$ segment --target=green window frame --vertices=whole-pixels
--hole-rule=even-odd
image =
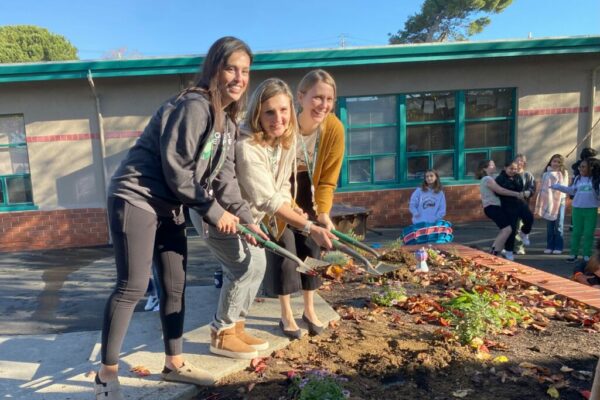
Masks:
[[[499,165],[514,156],[517,106],[516,88],[492,88],[488,89],[467,89],[454,91],[444,90],[386,95],[356,96],[338,98],[338,114],[346,130],[346,150],[339,181],[339,191],[381,190],[394,188],[413,187],[422,179],[421,173],[413,172],[436,167],[446,172],[440,177],[444,184],[467,184],[475,182],[473,164],[484,158],[494,159]],[[393,98],[395,103],[395,120],[358,124],[350,123],[352,116],[352,107],[348,107],[348,103],[362,100]],[[373,132],[393,129],[396,136],[392,146],[386,148],[384,152],[378,151],[372,152],[364,150],[359,155],[352,147],[358,132],[369,132],[372,141]],[[387,174],[394,179],[378,180],[376,165],[382,157],[395,161],[383,165],[393,165],[393,171]],[[415,103],[420,101],[423,110],[420,114]],[[357,140],[364,145],[366,138]]]
[[[11,115],[0,115],[0,211],[17,211],[37,209],[33,202],[29,157],[28,152],[23,115],[13,114]]]

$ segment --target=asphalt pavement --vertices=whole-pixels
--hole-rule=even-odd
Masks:
[[[25,252],[0,253],[0,313],[2,320],[0,327],[0,335],[43,334],[87,331],[100,329],[104,304],[114,286],[115,272],[113,251],[110,246],[89,248],[80,248]],[[567,252],[562,255],[543,255],[546,233],[544,221],[537,221],[531,234],[531,244],[526,255],[516,256],[515,261],[564,277],[570,276],[572,265],[565,263]],[[219,268],[218,262],[210,253],[203,240],[190,228],[189,235],[188,286],[213,285],[213,273]],[[498,229],[488,220],[454,225],[455,242],[483,250],[488,249]],[[383,243],[397,239],[401,232],[401,228],[376,228],[367,232],[366,243]],[[569,244],[569,232],[565,232],[565,244]],[[136,310],[143,311],[144,302],[140,302]]]

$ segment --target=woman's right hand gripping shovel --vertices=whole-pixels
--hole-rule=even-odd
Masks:
[[[298,272],[310,275],[319,275],[319,270],[330,265],[329,263],[309,257],[308,257],[303,261],[294,254],[273,242],[269,238],[257,225],[249,225],[245,226],[238,223],[237,227],[239,232],[247,237],[250,243],[254,241],[264,247],[268,250],[278,255],[292,260],[298,265],[297,270]],[[252,227],[256,229],[251,229]]]

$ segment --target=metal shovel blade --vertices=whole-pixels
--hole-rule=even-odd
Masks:
[[[298,267],[297,265],[296,271],[304,274],[313,275],[313,276],[319,274],[320,271],[330,265],[330,263],[325,261],[309,257],[306,257],[305,260],[298,263],[297,261]]]
[[[299,258],[291,259],[297,263],[296,271],[304,274],[311,275],[318,275],[322,269],[330,265],[328,262],[309,257],[306,257],[304,261],[301,261]]]
[[[348,246],[344,244],[337,240],[333,240],[332,243],[335,249],[344,253],[350,256],[361,263],[363,265],[366,272],[373,275],[381,275],[381,273],[375,269],[369,261],[369,260]]]
[[[380,262],[373,268],[377,271],[382,275],[391,272],[395,271],[402,268],[404,266],[402,265],[385,264],[382,262]]]

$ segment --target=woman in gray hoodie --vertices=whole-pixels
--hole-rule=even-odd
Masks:
[[[120,349],[136,304],[144,295],[151,271],[152,259],[156,260],[161,290],[160,313],[165,351],[165,361],[162,376],[164,380],[203,384],[213,384],[212,375],[184,361],[182,353],[182,339],[185,308],[184,295],[186,273],[187,243],[182,205],[186,205],[194,210],[218,231],[224,233],[235,233],[240,220],[256,232],[261,231],[253,222],[248,205],[241,197],[234,170],[234,142],[236,135],[235,117],[241,108],[248,83],[252,53],[245,43],[233,37],[224,37],[214,43],[205,58],[201,73],[196,84],[163,104],[153,116],[138,140],[127,154],[111,180],[108,199],[108,213],[116,260],[117,284],[106,304],[102,334],[101,367],[95,379],[96,398],[105,400],[124,399],[117,376]]]

